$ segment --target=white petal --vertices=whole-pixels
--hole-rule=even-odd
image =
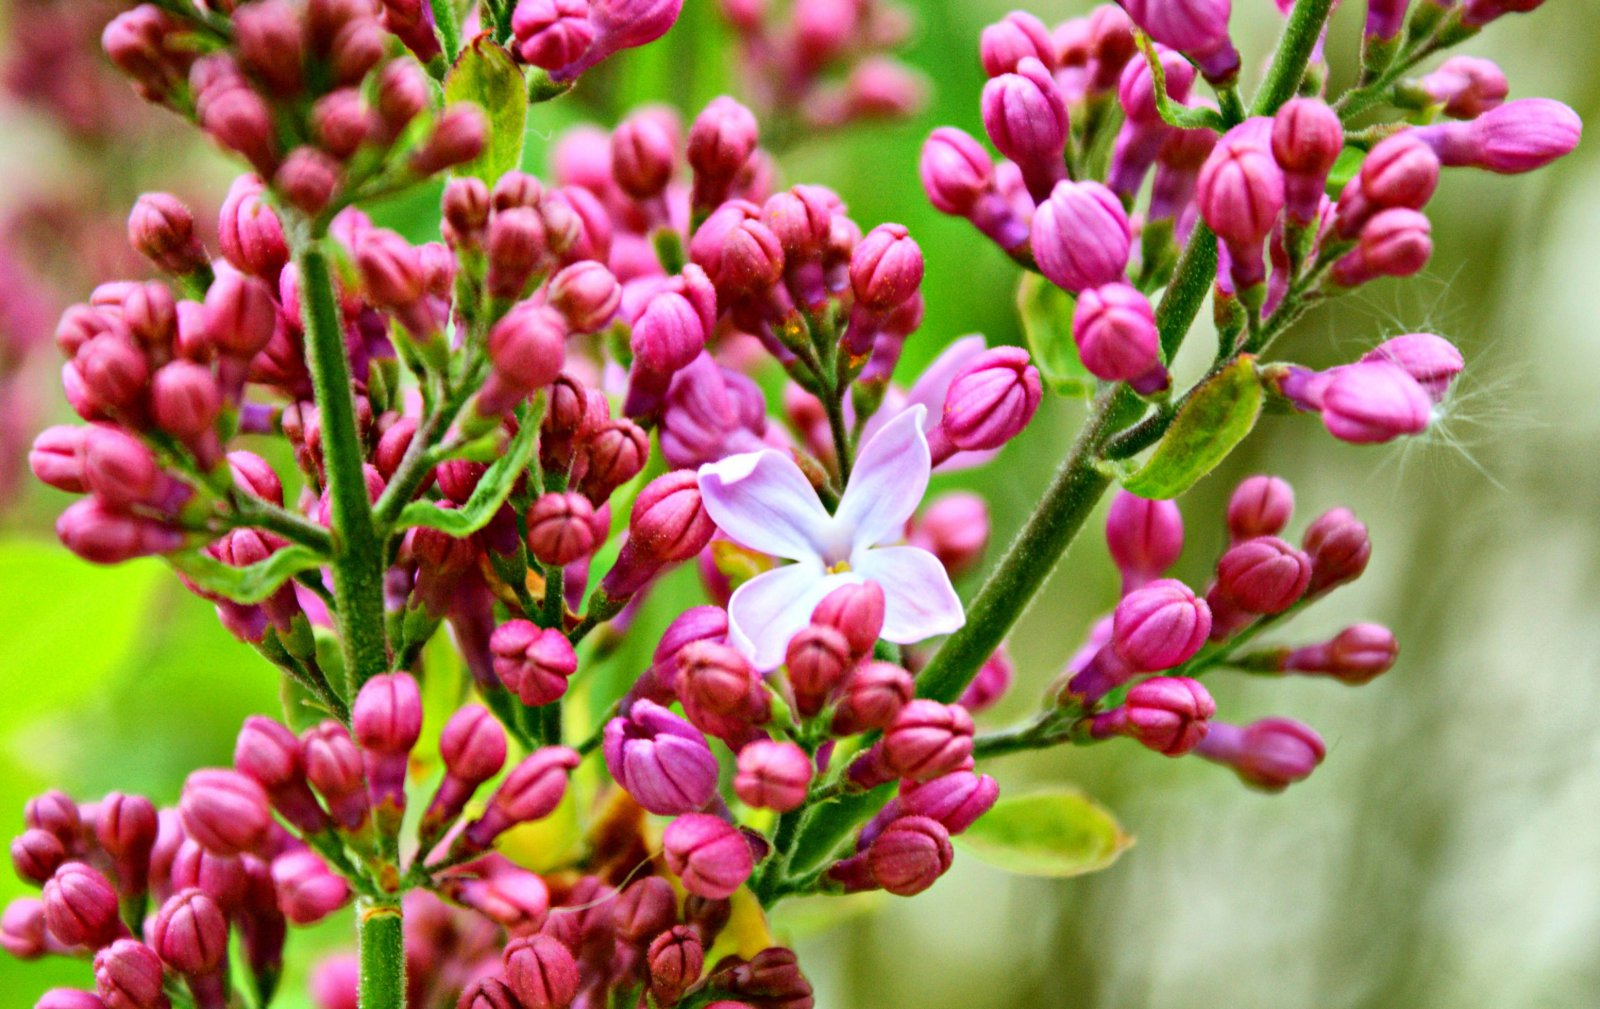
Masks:
[[[961,369],[987,349],[986,341],[982,335],[971,335],[954,341],[927,367],[908,392],[905,407],[921,405],[927,409],[929,420],[925,427],[931,427],[940,415],[950,386]]]
[[[728,608],[730,643],[750,660],[757,670],[764,672],[782,665],[789,640],[809,623],[811,612],[832,589],[861,580],[851,575],[825,575],[819,561],[811,560],[789,565],[761,574],[740,586],[732,595]]]
[[[731,456],[700,467],[698,480],[703,502],[710,517],[726,535],[749,549],[794,560],[816,559],[833,523],[808,480],[789,456],[771,449]]]
[[[885,594],[885,620],[881,637],[897,644],[911,644],[959,629],[966,622],[962,605],[942,564],[929,552],[909,545],[862,550],[853,561],[852,573],[879,584]]]
[[[900,537],[904,526],[922,500],[929,481],[931,454],[922,426],[926,415],[925,407],[914,406],[891,420],[862,447],[834,518],[850,533],[852,546],[857,549]]]

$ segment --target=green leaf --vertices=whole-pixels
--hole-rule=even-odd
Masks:
[[[1017,305],[1026,342],[1035,365],[1054,391],[1063,395],[1090,397],[1095,389],[1095,379],[1082,364],[1072,333],[1072,319],[1075,309],[1075,298],[1040,275],[1026,272],[1017,289]]]
[[[1217,466],[1254,427],[1262,408],[1264,396],[1253,357],[1245,354],[1200,386],[1186,399],[1176,418],[1146,463],[1123,484],[1128,492],[1150,499],[1176,498]]]
[[[1068,877],[1098,871],[1111,865],[1134,841],[1104,808],[1077,790],[1063,789],[1003,798],[953,842],[982,861],[1014,873],[1033,876]]]
[[[322,566],[328,561],[323,555],[304,546],[292,545],[278,551],[266,560],[242,568],[228,565],[196,549],[169,555],[169,563],[201,588],[239,603],[251,604],[260,602],[270,596],[289,579],[298,573]]]
[[[486,525],[511,493],[517,480],[527,468],[533,456],[539,424],[539,410],[535,409],[522,419],[517,432],[506,446],[504,453],[488,469],[480,480],[468,501],[459,508],[445,510],[426,500],[413,501],[405,506],[398,517],[397,528],[424,526],[440,530],[455,538],[463,538],[477,531]]]
[[[509,54],[485,33],[464,47],[447,77],[444,88],[446,103],[473,102],[484,110],[489,120],[489,137],[484,153],[472,162],[458,168],[455,174],[476,176],[492,186],[501,175],[520,166],[526,125],[527,101],[524,78]]]
[[[1346,147],[1341,152],[1330,172],[1327,184],[1327,192],[1335,198],[1342,192],[1346,184],[1356,177],[1366,157],[1366,152],[1354,147]]]

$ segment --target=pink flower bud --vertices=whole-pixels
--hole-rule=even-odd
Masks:
[[[649,436],[632,421],[624,418],[602,422],[588,437],[581,463],[583,473],[578,489],[593,502],[603,502],[613,491],[639,474],[648,460]]]
[[[1195,59],[1209,80],[1220,81],[1231,79],[1239,69],[1239,56],[1228,35],[1228,23],[1231,13],[1231,0],[1119,0],[1130,17],[1157,42],[1181,51]]]
[[[0,917],[0,948],[19,960],[37,960],[50,951],[50,941],[47,935],[42,901],[34,898],[17,898],[9,903]]]
[[[328,819],[308,787],[300,742],[288,728],[273,720],[258,716],[251,716],[245,720],[236,741],[234,760],[236,769],[259,784],[267,794],[272,805],[285,819],[307,833],[315,833],[328,828]]]
[[[496,375],[509,386],[525,394],[552,383],[559,375],[565,359],[566,330],[562,317],[552,308],[525,303],[513,309],[491,329],[488,341],[488,353]]]
[[[845,682],[835,711],[832,728],[835,735],[851,735],[873,729],[887,728],[914,696],[914,685],[910,672],[889,662],[873,661],[856,667]]]
[[[512,30],[516,40],[518,54],[528,63],[546,70],[555,70],[578,61],[595,41],[596,27],[589,17],[589,4],[584,0],[518,0],[512,18]]]
[[[200,106],[200,124],[207,134],[220,146],[243,157],[263,176],[271,176],[278,163],[278,148],[271,108],[260,94],[243,85],[220,85],[204,93]]]
[[[999,790],[994,778],[967,770],[958,770],[921,783],[903,782],[897,802],[903,815],[926,817],[937,822],[953,835],[961,833],[993,806],[998,797]]]
[[[1313,98],[1295,98],[1281,107],[1274,119],[1271,142],[1272,153],[1283,174],[1286,205],[1290,219],[1298,225],[1307,226],[1317,218],[1328,176],[1343,147],[1344,138],[1343,125],[1337,113],[1323,101]]]
[[[912,296],[921,284],[924,268],[921,250],[903,225],[883,223],[863,237],[850,257],[849,276],[858,304],[875,311],[888,311],[900,305]]]
[[[280,272],[289,260],[289,252],[279,219],[263,198],[265,189],[260,179],[252,175],[240,175],[232,184],[219,214],[218,227],[219,244],[225,258],[244,273],[270,281],[276,281]]]
[[[507,748],[504,731],[486,709],[478,705],[468,705],[455,713],[446,724],[440,739],[440,752],[448,775],[475,787],[498,774],[504,764]]]
[[[1215,713],[1215,703],[1199,681],[1182,677],[1154,677],[1133,686],[1123,706],[1094,717],[1090,729],[1092,736],[1103,738],[1113,735],[1125,735],[1135,739],[1147,747],[1168,756],[1179,756],[1192,750],[1206,736],[1210,719]]]
[[[82,459],[82,453],[90,428],[81,426],[53,426],[42,431],[35,440],[29,452],[29,466],[34,475],[43,482],[59,490],[79,494],[86,493],[89,489]]]
[[[1165,125],[1161,117],[1155,91],[1154,78],[1147,61],[1139,59],[1127,63],[1116,80],[1118,100],[1129,123],[1139,126],[1160,127]],[[1196,75],[1195,66],[1178,53],[1162,45],[1158,50],[1158,56],[1164,75],[1167,96],[1179,105],[1187,103]]]
[[[1392,668],[1397,658],[1399,647],[1394,635],[1388,628],[1375,624],[1357,624],[1342,631],[1330,641],[1293,650],[1283,660],[1283,670],[1329,675],[1349,685],[1365,684]]]
[[[187,274],[207,265],[207,256],[195,231],[192,213],[180,200],[168,193],[145,193],[139,197],[128,219],[128,238],[133,247],[163,270],[173,274]]]
[[[101,873],[83,862],[72,861],[62,864],[44,885],[42,896],[45,922],[51,936],[66,946],[85,946],[97,950],[127,933],[118,916],[118,900],[116,892]]]
[[[326,95],[317,101],[312,110],[312,131],[318,143],[330,154],[339,159],[349,158],[376,133],[377,127],[373,114],[361,98],[356,88],[342,88]]]
[[[121,512],[96,499],[88,499],[69,506],[57,520],[56,531],[63,544],[80,557],[97,564],[116,564],[139,557],[172,552],[184,546],[184,536],[180,530],[162,523]]]
[[[1348,509],[1335,508],[1321,515],[1307,527],[1302,540],[1302,547],[1311,559],[1313,571],[1309,591],[1314,594],[1358,578],[1364,571],[1370,558],[1371,546],[1367,528]]]
[[[506,983],[523,1009],[567,1009],[576,998],[579,985],[579,974],[576,962],[565,946],[551,936],[539,934],[515,939],[506,946],[502,955]]]
[[[675,115],[663,109],[648,108],[632,114],[618,126],[611,136],[612,171],[617,184],[625,192],[637,200],[647,200],[661,195],[677,169],[678,126]]]
[[[108,1009],[165,1009],[171,1004],[163,990],[164,969],[160,958],[149,946],[132,939],[120,939],[95,954],[93,966],[96,988]]]
[[[734,789],[741,801],[750,806],[785,812],[797,808],[805,801],[813,773],[812,765],[804,750],[792,742],[756,740],[739,751]]]
[[[492,796],[483,816],[466,827],[463,837],[468,844],[477,849],[487,848],[499,834],[516,825],[546,818],[557,808],[565,794],[568,778],[581,759],[575,751],[561,746],[547,746],[533,752],[510,771]]]
[[[84,480],[100,501],[112,507],[125,508],[144,503],[154,503],[167,495],[168,481],[153,453],[139,440],[121,429],[105,425],[88,428],[81,452],[81,462]]]
[[[222,392],[216,379],[209,368],[191,361],[173,360],[156,371],[151,381],[151,412],[156,424],[164,431],[185,440],[197,438],[212,429],[221,413],[222,405]]]
[[[1039,206],[1033,218],[1032,231],[1033,251],[1042,273],[1055,284],[1073,293],[1089,288],[1124,281],[1131,248],[1131,230],[1120,200],[1106,187],[1096,182],[1064,182],[1056,185],[1048,199]]]
[[[1363,34],[1364,40],[1378,40],[1389,42],[1396,39],[1404,25],[1410,0],[1369,0]]]
[[[1355,364],[1337,369],[1323,394],[1322,418],[1329,432],[1341,440],[1355,444],[1383,443],[1405,435],[1419,434],[1427,429],[1432,419],[1432,401],[1421,385],[1399,366],[1380,361]]]
[[[676,925],[658,935],[649,945],[646,957],[651,991],[657,1000],[665,1004],[676,1003],[687,988],[698,980],[704,966],[704,948],[696,930],[687,925]]]
[[[883,589],[874,581],[843,586],[830,592],[814,609],[811,616],[811,625],[830,627],[843,635],[852,655],[858,659],[870,656],[882,630],[886,603]]]
[[[527,620],[514,620],[501,625],[490,638],[490,645],[495,671],[507,688],[515,692],[526,706],[539,706],[553,702],[565,694],[568,680],[577,669],[577,657],[565,635],[554,629],[540,629]]]
[[[1017,164],[1022,172],[1028,191],[1036,201],[1045,201],[1056,183],[1066,177],[1063,153],[1071,130],[1065,101],[1052,75],[1040,61],[1027,56],[1019,62],[1015,72],[994,77],[985,84],[982,94],[982,113],[985,130],[999,152]]]
[[[1421,78],[1418,83],[1424,93],[1434,102],[1442,106],[1443,113],[1451,118],[1468,120],[1474,119],[1503,104],[1509,92],[1509,84],[1502,69],[1490,60],[1464,55],[1447,58],[1437,69]]]
[[[905,816],[889,824],[873,841],[866,851],[867,867],[874,882],[885,890],[898,896],[913,896],[931,887],[949,868],[953,860],[953,851],[947,830],[938,822],[925,816]]]
[[[1120,490],[1113,500],[1107,516],[1106,539],[1112,559],[1122,573],[1125,594],[1158,578],[1175,563],[1182,549],[1184,532],[1181,514],[1175,502],[1144,499]]]
[[[970,571],[981,559],[988,544],[990,532],[990,517],[987,503],[978,495],[965,492],[951,492],[934,499],[914,520],[908,531],[908,542],[935,555],[953,578]]]
[[[24,821],[27,827],[46,831],[55,835],[69,848],[79,844],[79,835],[84,825],[78,806],[68,795],[58,790],[51,790],[28,800],[24,808]]]
[[[616,312],[621,300],[621,288],[613,274],[602,264],[585,259],[564,269],[551,279],[547,292],[547,302],[566,317],[569,327],[575,332],[586,333],[597,332],[608,324]]]
[[[698,813],[685,813],[669,824],[663,835],[663,852],[669,869],[679,876],[685,888],[692,894],[711,899],[728,899],[749,877],[755,866],[750,846],[737,828],[715,816]]]
[[[743,655],[729,645],[710,641],[697,641],[685,645],[677,654],[676,690],[691,720],[704,729],[714,732],[715,715],[764,721],[769,713],[769,702],[757,675]],[[713,719],[703,718],[709,713]]]
[[[30,827],[12,841],[10,851],[13,866],[19,878],[35,885],[42,885],[49,880],[67,859],[69,852],[60,839],[50,832]]]
[[[938,429],[954,448],[967,451],[998,449],[1022,431],[1031,420],[1042,398],[1042,384],[1037,369],[1030,364],[1027,352],[1017,347],[1001,347],[986,351],[963,367],[952,380],[946,395]]]
[[[1354,287],[1383,276],[1408,277],[1420,272],[1426,265],[1432,253],[1431,226],[1426,216],[1417,211],[1396,207],[1377,214],[1361,229],[1358,246],[1334,265],[1333,280],[1341,286]]]
[[[419,175],[430,175],[472,161],[482,153],[487,142],[488,125],[482,110],[474,104],[462,103],[448,106],[439,116],[432,132],[424,143],[411,157],[410,168]]]
[[[34,1009],[108,1009],[107,1004],[94,994],[81,990],[57,988],[47,991],[35,1004]]]
[[[587,498],[575,493],[547,493],[537,500],[527,514],[528,546],[534,557],[543,563],[562,567],[590,554],[595,549],[594,510]]]
[[[1232,258],[1235,287],[1242,291],[1265,280],[1265,268],[1260,246],[1267,239],[1285,202],[1284,176],[1264,144],[1256,142],[1249,131],[1255,121],[1248,121],[1223,136],[1202,169],[1197,184],[1196,201],[1201,216],[1226,244]]]
[[[1439,173],[1439,160],[1428,145],[1408,132],[1402,132],[1384,140],[1374,147],[1362,164],[1360,175],[1360,191],[1369,203],[1379,208],[1400,207],[1417,210],[1425,206],[1437,188]]]
[[[279,324],[279,309],[271,289],[259,279],[238,274],[225,273],[217,278],[206,294],[202,319],[207,337],[221,353],[248,361],[267,346]]]
[[[797,633],[788,643],[785,660],[787,675],[794,692],[798,709],[803,717],[811,717],[821,711],[831,693],[844,679],[856,657],[848,639],[836,627],[813,624]]]
[[[693,205],[710,209],[725,199],[732,184],[757,148],[759,127],[753,114],[746,107],[730,97],[722,96],[712,100],[692,124],[687,141],[687,161],[695,173]]]
[[[220,769],[203,769],[190,774],[184,784],[179,810],[185,832],[201,846],[218,855],[237,855],[259,851],[267,840],[272,823],[266,795],[255,781],[235,771]]]
[[[425,75],[416,63],[407,59],[394,59],[386,63],[377,75],[374,96],[374,107],[383,128],[383,137],[393,139],[427,106],[429,94]]]
[[[1172,668],[1190,659],[1206,641],[1211,629],[1211,612],[1205,601],[1199,598],[1183,583],[1173,579],[1159,579],[1129,593],[1118,605],[1114,613],[1112,646],[1117,656],[1136,671],[1153,672]]]
[[[336,823],[347,830],[359,830],[366,824],[370,811],[370,802],[364,776],[361,752],[342,725],[332,720],[327,720],[307,731],[302,738],[303,756],[308,780],[327,803],[329,812]]]
[[[308,215],[319,215],[329,204],[340,183],[340,167],[337,161],[326,153],[310,147],[299,147],[289,153],[274,178],[274,184],[289,203]]]
[[[1245,784],[1270,792],[1277,792],[1309,776],[1325,757],[1325,746],[1318,734],[1307,726],[1289,719],[1269,718],[1241,727],[1220,723],[1215,724],[1195,752],[1206,759],[1233,768]]]
[[[1130,381],[1138,387],[1153,386],[1149,392],[1169,384],[1160,356],[1160,342],[1153,309],[1148,300],[1131,285],[1119,282],[1082,290],[1073,318],[1073,334],[1084,366],[1092,375],[1107,381]]]
[[[651,298],[633,324],[630,345],[635,357],[635,365],[648,373],[665,376],[688,366],[703,350],[708,335],[700,315],[684,295],[671,291],[664,291]]]
[[[647,700],[639,700],[628,715],[612,719],[604,730],[603,751],[607,767],[614,779],[646,810],[663,815],[685,813],[702,808],[714,795],[717,776],[717,763],[700,731],[661,706]]]
[[[150,944],[164,962],[177,972],[192,977],[208,976],[221,965],[227,956],[228,940],[228,924],[223,912],[214,900],[198,889],[191,888],[178,892],[164,904],[149,927]]]
[[[1032,57],[1048,68],[1054,68],[1056,61],[1056,49],[1048,28],[1035,15],[1022,11],[1012,11],[999,21],[985,27],[980,34],[980,58],[986,74],[991,77],[1014,72],[1022,59]]]
[[[662,564],[684,561],[696,556],[708,543],[717,530],[702,502],[696,472],[692,470],[678,470],[657,478],[644,487],[636,500],[629,520],[629,543],[645,557]]]
[[[136,408],[149,380],[149,362],[126,330],[111,330],[95,336],[79,348],[73,362],[84,392],[98,410],[130,410]]]
[[[368,781],[375,803],[381,807],[386,806],[397,813],[405,807],[405,780],[410,752],[421,733],[422,715],[420,692],[415,680],[406,672],[374,676],[363,685],[351,707],[353,735],[362,750]]]
[[[111,858],[121,895],[130,897],[143,894],[146,888],[150,856],[157,839],[158,822],[156,809],[148,798],[114,792],[107,795],[99,804],[95,821],[95,836],[100,846]]]
[[[1251,614],[1281,613],[1303,596],[1311,578],[1311,562],[1305,554],[1274,536],[1265,535],[1242,540],[1226,551],[1217,564],[1217,587],[1226,603]]]
[[[614,922],[617,936],[622,941],[631,945],[643,943],[672,926],[677,921],[677,900],[670,884],[663,877],[651,875],[639,878],[622,889],[616,900]]]
[[[535,276],[544,270],[550,259],[549,241],[544,221],[537,210],[523,206],[513,206],[494,213],[490,221],[486,243],[489,261],[488,285],[491,295],[506,300],[515,300],[522,296]]]
[[[271,863],[271,878],[277,892],[278,906],[289,921],[302,926],[314,924],[324,919],[346,904],[351,896],[350,888],[343,879],[332,872],[319,856],[307,849],[298,849],[279,856]]]
[[[913,700],[905,705],[886,729],[883,739],[882,761],[886,769],[898,777],[925,781],[958,769],[971,758],[974,728],[970,713],[958,705],[944,705],[930,700]]]
[[[1386,361],[1403,369],[1424,388],[1435,403],[1441,402],[1447,394],[1451,385],[1464,366],[1464,360],[1459,350],[1448,341],[1434,334],[1418,333],[1403,335],[1386,340],[1361,358],[1363,362]]]
[[[1436,124],[1411,131],[1412,135],[1429,144],[1445,166],[1471,166],[1502,174],[1517,174],[1541,168],[1571,152],[1576,146],[1582,134],[1582,120],[1566,105],[1550,99],[1532,98],[1506,103],[1469,122]]]
[[[924,189],[934,207],[942,213],[966,217],[990,187],[994,169],[989,155],[977,141],[968,134],[953,127],[939,127],[930,134],[922,149],[919,170]]]
[[[994,706],[1009,690],[1015,678],[1014,666],[1006,649],[1002,645],[980,668],[977,674],[956,702],[972,714],[977,714]]]
[[[1545,0],[1465,0],[1462,9],[1462,21],[1464,25],[1471,27],[1481,26],[1509,13],[1517,12],[1521,13],[1533,11],[1542,5]]]

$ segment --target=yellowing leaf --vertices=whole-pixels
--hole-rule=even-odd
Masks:
[[[1223,461],[1230,452],[1252,430],[1260,414],[1264,396],[1253,358],[1246,354],[1203,383],[1186,402],[1146,463],[1123,484],[1127,491],[1148,499],[1170,499],[1182,494]]]
[[[1082,363],[1072,333],[1072,321],[1076,304],[1073,297],[1038,274],[1025,273],[1017,290],[1017,306],[1026,342],[1033,361],[1053,390],[1064,395],[1087,396],[1094,392],[1096,381]]]
[[[1013,873],[1047,877],[1070,877],[1100,870],[1109,866],[1133,841],[1106,810],[1078,790],[1062,789],[1002,798],[993,808],[953,841],[957,846],[980,860]]]
[[[444,91],[447,104],[469,101],[481,106],[489,120],[488,141],[483,153],[472,162],[457,169],[456,174],[476,176],[492,186],[500,176],[520,166],[526,126],[527,97],[523,75],[509,54],[484,33],[464,47],[446,79]]]

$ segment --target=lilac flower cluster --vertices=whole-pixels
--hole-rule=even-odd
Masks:
[[[129,239],[163,276],[102,285],[57,326],[67,398],[87,424],[41,434],[29,461],[42,481],[80,495],[57,524],[65,545],[95,563],[159,554],[286,678],[285,721],[247,720],[231,768],[195,771],[175,812],[115,795],[86,812],[55,793],[35,802],[12,856],[44,897],[12,905],[0,931],[13,952],[93,955],[98,993],[53,992],[44,1009],[230,1005],[232,932],[261,1005],[271,997],[286,931],[356,903],[359,955],[325,961],[312,984],[321,1009],[559,1009],[624,1005],[809,1009],[814,997],[791,952],[766,941],[761,914],[792,895],[924,891],[952,866],[952,841],[1002,801],[978,761],[1018,750],[1130,737],[1168,756],[1194,752],[1271,791],[1306,777],[1325,755],[1314,731],[1286,719],[1224,724],[1199,677],[1219,668],[1369,681],[1396,661],[1394,636],[1366,623],[1319,644],[1245,651],[1255,638],[1365,570],[1368,530],[1343,508],[1326,512],[1289,543],[1293,492],[1270,476],[1245,480],[1227,506],[1229,542],[1203,592],[1168,576],[1184,541],[1177,498],[1246,435],[1267,402],[1318,414],[1335,438],[1368,444],[1426,430],[1465,364],[1442,336],[1408,333],[1324,372],[1260,357],[1314,303],[1379,277],[1415,274],[1432,252],[1425,207],[1445,166],[1524,172],[1572,150],[1581,126],[1554,101],[1512,101],[1493,67],[1455,60],[1416,80],[1406,73],[1507,10],[1494,3],[1373,5],[1358,84],[1326,98],[1320,41],[1332,0],[1293,4],[1279,53],[1247,109],[1225,0],[1122,4],[1055,28],[1017,11],[982,32],[982,124],[1003,161],[959,129],[936,129],[922,154],[923,185],[938,210],[966,218],[1029,272],[1021,303],[1037,353],[957,339],[904,390],[893,381],[924,316],[922,248],[901,224],[862,226],[829,188],[781,184],[751,109],[721,96],[688,122],[655,105],[556,138],[548,180],[518,169],[526,114],[617,50],[657,39],[680,12],[673,0],[486,0],[460,22],[458,5],[404,0],[256,0],[136,6],[107,27],[104,46],[145,97],[185,117],[250,166],[222,204],[216,260],[178,199],[149,193],[129,217]],[[1106,527],[1124,590],[1027,725],[980,734],[975,721],[1016,679],[1003,640],[1113,479],[1123,482]],[[881,80],[831,98],[819,75],[898,39],[897,14],[870,2],[794,4],[782,27],[758,4],[728,6],[750,56],[814,124],[908,105]],[[1048,388],[1094,394],[1084,431],[1011,548],[966,603],[956,584],[982,560],[990,530],[983,498],[958,492],[924,504],[933,471],[986,465],[1033,421]],[[358,205],[445,174],[438,241],[415,242],[376,225]],[[650,625],[642,603],[672,569],[692,561],[708,603],[680,611],[633,670],[617,644]],[[1214,365],[1187,390],[1171,360],[1209,292],[1220,338]],[[442,645],[458,654],[476,697],[464,703]],[[424,683],[443,727],[424,742]],[[245,451],[244,435],[279,440],[279,453]],[[1406,122],[1356,120],[1384,104]]]

